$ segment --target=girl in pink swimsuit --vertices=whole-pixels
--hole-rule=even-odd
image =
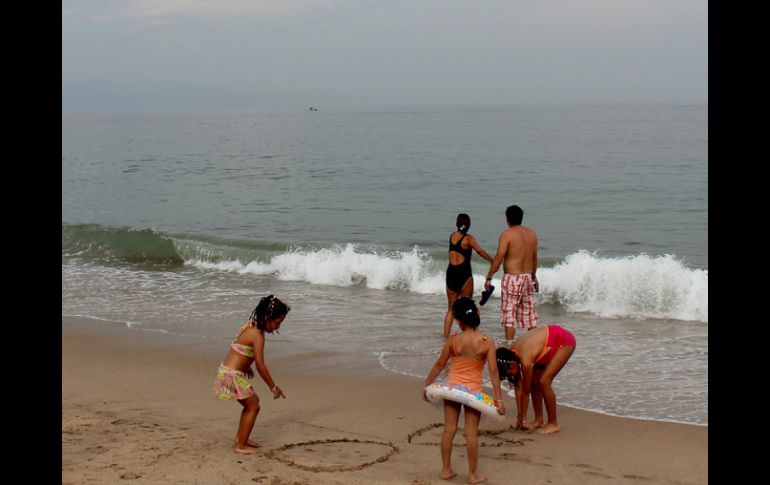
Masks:
[[[249,319],[241,328],[230,346],[230,350],[218,370],[213,390],[215,397],[224,400],[237,400],[243,407],[235,440],[235,449],[237,453],[250,454],[257,453],[254,449],[260,446],[248,440],[260,408],[259,399],[249,381],[255,375],[250,365],[254,363],[257,371],[271,390],[274,398],[286,397],[283,392],[275,383],[270,374],[264,361],[265,332],[271,333],[278,329],[291,308],[273,295],[262,298]]]
[[[492,340],[477,329],[480,323],[479,311],[474,301],[467,297],[459,297],[452,306],[453,317],[457,319],[462,332],[453,334],[447,339],[442,352],[423,383],[423,388],[427,387],[441,372],[451,357],[451,365],[448,378],[449,385],[474,394],[482,389],[483,368],[486,363],[496,398],[495,405],[500,415],[505,413],[497,366],[495,364],[495,346]],[[444,399],[445,420],[441,443],[442,470],[441,478],[446,480],[456,475],[451,466],[451,455],[453,438],[456,432],[461,408],[465,408],[465,430],[469,471],[469,483],[480,483],[486,478],[477,474],[478,456],[478,428],[481,415],[480,411],[453,401]],[[423,389],[423,400],[428,400]]]
[[[557,419],[556,396],[552,387],[553,380],[570,358],[576,346],[576,339],[572,333],[557,325],[545,325],[531,330],[514,342],[510,349],[501,347],[496,350],[498,373],[509,380],[515,386],[518,412],[516,429],[535,430],[540,434],[547,434],[559,431],[559,424]],[[528,425],[526,420],[531,392],[535,420]],[[542,402],[544,401],[549,422],[543,424]]]

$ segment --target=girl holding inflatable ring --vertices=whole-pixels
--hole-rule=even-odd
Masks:
[[[469,389],[472,394],[480,392],[483,380],[483,368],[486,363],[496,398],[495,405],[499,414],[505,414],[505,410],[496,361],[494,340],[479,331],[480,320],[478,308],[473,299],[466,297],[459,297],[452,306],[453,317],[457,319],[462,332],[455,332],[447,339],[442,351],[423,384],[423,399],[429,401],[424,389],[433,382],[451,359],[448,381],[450,386]],[[461,409],[465,407],[465,430],[469,470],[469,483],[481,483],[487,479],[477,473],[478,457],[478,431],[481,412],[472,407],[445,398],[444,403],[445,422],[441,442],[442,469],[441,478],[445,480],[456,476],[451,466],[452,443],[456,432]]]

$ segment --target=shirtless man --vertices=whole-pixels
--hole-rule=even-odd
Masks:
[[[504,328],[506,339],[511,340],[515,336],[515,327],[531,329],[537,326],[538,316],[534,299],[534,292],[539,291],[539,283],[536,279],[538,238],[531,228],[520,225],[523,219],[523,211],[517,204],[506,208],[506,217],[509,228],[500,233],[497,252],[492,262],[484,284],[485,289],[489,289],[492,277],[498,270],[502,262],[504,271],[501,290],[501,302],[502,316],[501,323]]]

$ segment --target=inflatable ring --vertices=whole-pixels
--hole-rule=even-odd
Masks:
[[[433,404],[437,406],[443,404],[444,399],[454,401],[479,411],[484,415],[499,421],[503,421],[504,417],[498,413],[492,397],[482,392],[471,394],[467,387],[459,385],[452,387],[446,384],[433,383],[425,388],[426,398]]]

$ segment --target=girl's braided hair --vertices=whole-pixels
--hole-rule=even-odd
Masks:
[[[258,304],[251,314],[249,321],[254,322],[259,330],[265,330],[265,325],[268,319],[275,319],[290,312],[290,307],[272,294],[268,295],[268,296],[261,298]]]

